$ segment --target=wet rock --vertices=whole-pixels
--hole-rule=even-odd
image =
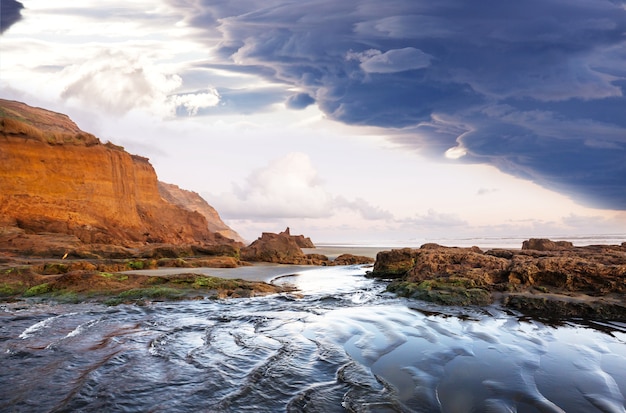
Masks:
[[[402,249],[394,249],[390,251],[384,251],[378,252],[376,258],[373,270],[371,274],[373,276],[383,278],[403,278],[410,270],[414,268],[419,250],[408,248],[404,248]]]
[[[375,260],[370,257],[353,255],[354,254],[341,254],[333,260],[332,265],[350,265],[367,264],[372,264]]]
[[[528,311],[535,311],[542,306],[546,312],[554,311],[558,315],[577,314],[596,317],[615,317],[619,314],[626,314],[626,250],[621,246],[600,246],[574,247],[570,242],[554,242],[542,239],[524,241],[525,248],[518,250],[491,250],[484,253],[476,248],[457,248],[426,244],[422,248],[385,251],[378,254],[372,275],[383,278],[400,278],[389,285],[390,289],[400,295],[448,304],[464,305],[468,303],[483,305],[482,293],[474,294],[477,298],[473,299],[470,290],[479,289],[492,294],[501,293],[503,298],[513,294],[527,293],[531,297],[503,299],[503,303],[517,309],[528,307]],[[609,305],[600,301],[611,295],[616,295],[621,298]],[[584,303],[571,299],[572,294],[584,294],[588,297]],[[544,296],[539,299],[536,294],[550,293],[549,299]]]
[[[312,265],[316,265],[325,266],[332,264],[331,263],[326,255],[320,254],[306,254],[307,262]]]
[[[451,277],[453,278],[439,278],[420,282],[402,281],[394,281],[388,287],[388,291],[393,292],[401,296],[447,305],[469,306],[470,305],[487,305],[492,303],[493,299],[491,293],[487,290],[483,288],[478,288],[471,279]]]
[[[522,294],[506,295],[502,301],[505,306],[536,317],[548,319],[573,318],[579,318],[622,321],[626,321],[626,308],[623,304],[602,300],[574,299],[567,297],[552,296],[543,294],[526,295]]]

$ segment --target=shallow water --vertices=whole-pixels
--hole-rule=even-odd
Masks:
[[[298,285],[304,296],[280,295],[260,298],[219,301],[192,301],[111,307],[91,304],[69,305],[4,305],[0,314],[0,412],[94,411],[167,412],[344,412],[624,412],[626,389],[626,325],[617,323],[587,324],[568,322],[555,327],[497,309],[453,309],[398,299],[383,293],[384,284],[362,277],[365,269],[357,267],[328,267],[275,281]]]

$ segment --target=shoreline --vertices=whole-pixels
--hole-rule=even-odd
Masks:
[[[626,319],[626,307],[623,303],[626,268],[626,244],[595,244],[582,247],[573,246],[571,242],[531,239],[516,248],[448,247],[436,244],[423,244],[420,248],[406,247],[320,244],[317,248],[302,248],[302,253],[329,257],[321,264],[286,264],[262,262],[246,262],[234,257],[193,257],[152,260],[139,258],[110,260],[26,258],[8,257],[0,263],[0,300],[33,302],[45,300],[90,301],[146,302],[201,298],[249,297],[288,291],[273,282],[279,278],[301,274],[328,266],[340,255],[347,254],[376,259],[372,270],[363,276],[384,279],[389,283],[387,290],[398,296],[457,307],[489,305],[495,303],[524,313],[555,318]]]
[[[182,274],[195,274],[232,280],[237,279],[253,282],[264,282],[269,283],[278,278],[324,267],[316,265],[299,265],[264,263],[254,263],[250,265],[233,268],[214,268],[208,267],[186,268],[166,268],[139,270],[134,270],[119,272],[122,274],[135,275],[162,276]]]

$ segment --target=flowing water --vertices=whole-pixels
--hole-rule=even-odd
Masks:
[[[303,295],[280,295],[248,299],[187,301],[111,307],[95,304],[53,305],[4,304],[0,312],[0,412],[96,411],[107,412],[437,412],[624,412],[626,389],[626,324],[565,322],[557,327],[497,309],[454,309],[398,299],[384,293],[384,283],[363,277],[364,267],[326,267],[275,281],[298,285]]]

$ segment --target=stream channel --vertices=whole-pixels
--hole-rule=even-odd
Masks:
[[[385,282],[365,278],[366,266],[318,267],[273,280],[298,286],[300,293],[227,300],[194,300],[108,307],[101,304],[8,303],[0,305],[0,412],[453,412],[625,412],[626,378],[626,324],[569,320],[556,324],[525,317],[496,306],[484,308],[453,308],[397,298],[385,291]]]

